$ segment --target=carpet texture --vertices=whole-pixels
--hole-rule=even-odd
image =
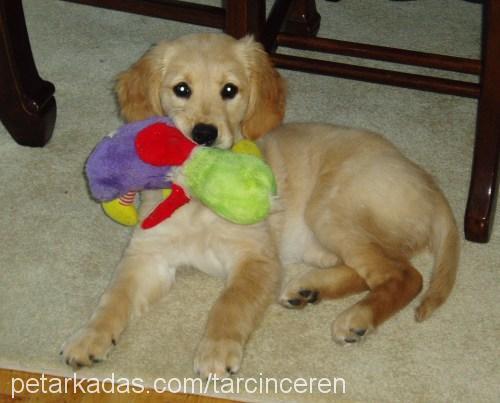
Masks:
[[[85,159],[99,139],[120,125],[112,90],[114,75],[134,62],[153,42],[187,33],[209,31],[200,27],[56,1],[28,0],[23,1],[34,54],[41,76],[55,83],[57,89],[58,117],[52,141],[43,149],[22,148],[0,127],[0,173],[2,213],[0,219],[0,367],[69,375],[73,373],[59,361],[60,344],[85,321],[92,312],[129,238],[130,231],[112,223],[89,197],[82,171]],[[240,376],[285,378],[316,377],[345,379],[346,394],[249,394],[229,395],[241,400],[314,402],[329,401],[498,402],[500,373],[498,296],[500,279],[500,223],[498,219],[489,245],[464,242],[458,281],[449,301],[427,321],[418,325],[413,318],[416,301],[382,327],[362,345],[344,349],[331,342],[330,325],[334,318],[357,298],[325,303],[297,312],[273,306],[249,342]],[[471,165],[476,105],[474,100],[282,70],[290,88],[286,121],[325,121],[380,131],[436,177],[448,197],[460,225],[463,219]],[[480,5],[456,0],[400,2],[368,0],[317,3],[323,17],[320,36],[469,57],[478,57],[480,41]],[[107,361],[78,373],[82,376],[142,378],[149,384],[156,378],[191,377],[194,351],[202,332],[207,312],[223,286],[222,282],[191,269],[180,272],[174,290],[145,316],[131,324]],[[431,260],[424,255],[415,260],[428,282]],[[290,277],[301,268],[289,267]],[[404,71],[422,71],[414,67]]]

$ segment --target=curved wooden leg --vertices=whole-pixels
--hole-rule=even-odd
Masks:
[[[56,104],[53,95],[55,90],[52,84],[41,79],[35,66],[28,37],[21,0],[0,0],[0,119],[16,142],[22,145],[40,147],[46,144],[52,135],[56,116]]]
[[[477,242],[488,242],[490,235],[495,208],[498,183],[498,171],[500,144],[500,60],[498,56],[500,52],[500,2],[490,0],[485,3],[484,33],[483,62],[483,69],[481,77],[481,91],[478,106],[477,124],[472,173],[464,224],[466,239]]]

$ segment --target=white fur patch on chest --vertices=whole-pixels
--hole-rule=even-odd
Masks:
[[[156,227],[142,232],[139,237],[135,237],[134,242],[135,247],[143,252],[161,255],[165,262],[172,267],[190,266],[210,275],[220,277],[227,277],[230,273],[250,251],[252,255],[259,250],[255,246],[257,240],[261,240],[265,245],[269,243],[264,226],[255,225],[249,226],[233,224],[220,217],[196,200],[192,200],[180,208],[169,218]]]

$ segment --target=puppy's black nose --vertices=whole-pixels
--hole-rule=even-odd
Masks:
[[[192,138],[196,143],[200,145],[209,146],[213,145],[218,135],[218,129],[213,125],[200,123],[195,125],[192,131]]]

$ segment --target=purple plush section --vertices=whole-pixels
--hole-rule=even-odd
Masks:
[[[99,201],[108,201],[116,198],[130,191],[138,191],[146,189],[161,189],[170,187],[172,183],[166,180],[166,176],[170,169],[168,165],[159,167],[148,164],[139,159],[135,146],[135,138],[140,131],[149,125],[160,122],[173,126],[172,120],[165,117],[155,117],[145,120],[124,125],[111,137],[104,138],[96,147],[89,157],[86,164],[86,173],[91,193],[94,198]]]

